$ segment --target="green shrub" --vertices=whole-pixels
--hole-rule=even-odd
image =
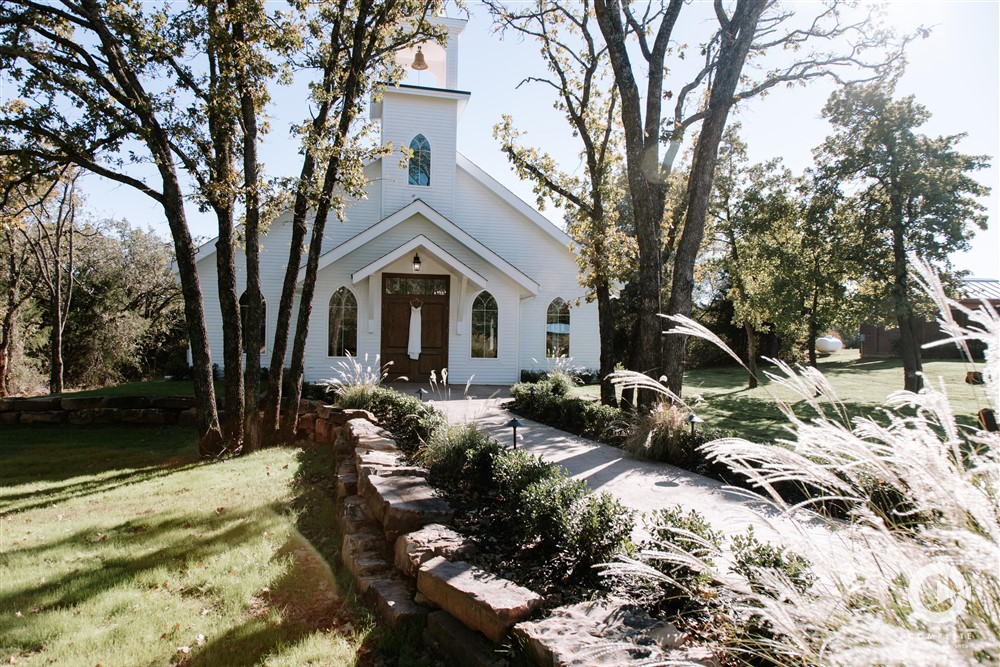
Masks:
[[[689,510],[686,514],[680,504],[673,507],[656,510],[644,517],[644,526],[651,537],[641,545],[644,550],[669,551],[672,546],[712,564],[712,558],[721,552],[723,533],[715,530],[703,515],[695,510]]]
[[[378,419],[381,426],[393,433],[400,448],[411,450],[428,441],[433,432],[447,424],[446,418],[430,404],[422,402],[418,399],[389,388],[378,386],[370,390],[368,408]]]
[[[533,540],[537,539],[541,549],[555,556],[560,547],[570,546],[574,531],[574,519],[577,507],[588,492],[586,482],[570,478],[561,470],[557,470],[554,474],[546,476],[530,484],[519,494],[516,511],[517,523],[524,536]]]
[[[574,570],[577,575],[589,578],[596,574],[591,569],[596,565],[610,561],[618,553],[631,550],[631,536],[634,526],[635,512],[625,506],[616,498],[605,491],[598,494],[588,494],[577,508],[573,520],[573,529],[569,536],[569,543],[574,555]]]
[[[432,480],[439,482],[446,486],[457,486],[471,490],[482,484],[490,485],[493,458],[501,447],[488,435],[478,431],[473,425],[445,425],[433,430],[418,454],[418,461],[429,469]]]
[[[620,592],[652,608],[667,608],[679,603],[690,610],[704,605],[707,599],[701,593],[714,579],[708,572],[715,566],[714,560],[721,552],[723,534],[713,529],[703,515],[693,510],[687,512],[679,505],[643,514],[643,527],[650,537],[639,544],[639,559],[646,565],[665,575],[666,579],[622,574],[613,579]]]
[[[566,387],[549,379],[534,383],[519,382],[510,389],[513,400],[512,410],[518,414],[572,433],[595,439],[616,446],[620,446],[628,418],[622,410],[595,402],[578,399],[565,394]]]
[[[517,502],[523,491],[533,484],[545,478],[558,474],[559,469],[552,465],[543,461],[540,456],[530,454],[524,450],[502,450],[493,460],[493,485],[499,502]]]
[[[571,478],[563,469],[518,452],[504,452],[495,459],[497,474],[507,479],[501,483],[510,493],[519,488],[516,503],[507,505],[507,519],[512,537],[521,543],[533,545],[533,556],[542,562],[552,575],[561,579],[569,575],[574,580],[594,583],[597,574],[591,570],[595,564],[606,562],[631,546],[630,537],[634,524],[634,512],[607,493],[591,494],[585,482]]]
[[[467,492],[474,495],[479,495],[491,492],[494,486],[494,461],[506,449],[491,438],[485,436],[480,440],[476,441],[466,452],[464,465],[461,480],[461,486]]]
[[[783,546],[777,546],[760,542],[754,534],[753,527],[749,526],[745,534],[734,536],[731,540],[731,547],[733,555],[732,569],[746,578],[752,589],[756,592],[768,591],[771,587],[761,579],[762,572],[770,570],[784,576],[800,592],[806,592],[816,580],[811,571],[811,563],[804,557],[788,550]]]
[[[369,410],[371,403],[371,397],[372,387],[361,385],[353,385],[338,388],[334,390],[334,401],[339,407],[347,409],[360,409]]]
[[[543,370],[529,369],[522,369],[520,372],[520,383],[535,383],[545,378],[547,374],[547,372]]]

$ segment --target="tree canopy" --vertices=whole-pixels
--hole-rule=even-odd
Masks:
[[[833,132],[815,152],[819,178],[851,198],[864,234],[859,246],[865,250],[864,267],[875,284],[885,285],[883,293],[900,330],[901,352],[904,364],[904,388],[917,392],[923,385],[917,327],[920,320],[914,306],[917,299],[910,276],[912,255],[947,270],[949,253],[967,248],[975,229],[985,228],[984,206],[977,200],[990,192],[970,175],[988,165],[988,157],[963,154],[956,149],[964,134],[930,137],[917,131],[931,116],[912,96],[894,100],[892,84],[848,85],[832,94],[822,114],[833,124]]]

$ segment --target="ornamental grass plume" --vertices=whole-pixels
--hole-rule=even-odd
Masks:
[[[1000,655],[1000,434],[959,424],[941,384],[930,381],[921,393],[897,392],[889,396],[878,418],[850,417],[827,380],[816,370],[777,363],[778,371],[767,376],[795,393],[817,416],[807,419],[796,414],[787,402],[778,402],[789,423],[790,437],[775,444],[762,444],[731,437],[702,445],[704,454],[753,480],[770,509],[799,520],[788,525],[822,522],[828,530],[799,530],[793,537],[795,549],[810,559],[814,581],[805,588],[777,570],[755,572],[753,586],[737,587],[723,616],[735,627],[751,625],[764,631],[731,633],[718,647],[729,659],[757,664],[912,665],[997,664]],[[969,343],[985,345],[984,384],[983,407],[996,410],[1000,377],[1000,321],[989,303],[970,309],[947,298],[931,266],[915,260],[914,278],[940,309],[938,321],[949,339],[933,345],[956,344],[974,369]],[[637,559],[608,567],[616,576],[663,577]],[[794,506],[785,501],[777,489],[791,483],[810,490],[810,498]],[[712,334],[688,318],[671,317],[679,326],[672,332],[709,338]],[[726,577],[707,563],[704,570],[720,582]],[[831,518],[829,508],[840,507],[842,519]],[[959,324],[955,313],[964,313],[968,324]],[[679,560],[678,553],[659,556]]]

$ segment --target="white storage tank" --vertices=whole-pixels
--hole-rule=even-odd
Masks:
[[[822,336],[824,337],[817,338],[815,347],[818,352],[826,354],[834,353],[842,349],[843,343],[838,338],[831,336]]]

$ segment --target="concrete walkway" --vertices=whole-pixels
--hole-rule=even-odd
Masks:
[[[519,416],[524,426],[517,431],[517,446],[562,466],[575,478],[585,480],[594,491],[605,491],[617,497],[627,506],[641,512],[679,505],[702,513],[713,526],[727,536],[744,531],[750,524],[761,541],[784,544],[821,566],[820,561],[847,558],[857,562],[847,551],[853,551],[827,522],[802,520],[782,515],[773,508],[736,491],[727,489],[718,481],[667,464],[641,461],[627,457],[621,449],[576,436]],[[514,416],[499,405],[506,400],[502,393],[492,398],[473,398],[432,401],[454,423],[474,423],[478,429],[494,436],[499,443],[510,446],[513,430],[504,425]],[[475,388],[468,396],[490,396],[494,388]]]

